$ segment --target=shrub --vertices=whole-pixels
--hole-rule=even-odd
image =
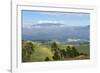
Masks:
[[[55,60],[60,60],[60,56],[59,52],[55,51],[54,56],[52,58]]]
[[[47,57],[46,56],[45,61],[50,61],[49,57]]]
[[[22,45],[22,60],[23,62],[30,61],[31,55],[34,51],[34,46],[32,42],[23,42]]]
[[[68,46],[66,49],[67,57],[72,57],[70,58],[78,56],[79,54],[79,53],[75,47],[74,46],[72,47]]]
[[[55,42],[54,41],[51,45],[52,51],[55,51],[58,47],[57,43]]]

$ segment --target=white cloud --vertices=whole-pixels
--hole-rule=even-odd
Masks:
[[[47,20],[43,21],[45,20],[39,20],[41,21],[36,22],[40,24],[43,23],[60,23],[64,24],[64,22],[62,21],[53,21]]]

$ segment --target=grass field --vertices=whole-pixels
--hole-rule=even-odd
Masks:
[[[47,42],[43,43],[34,41],[23,41],[22,44],[22,62],[33,62],[48,61],[55,61],[59,60],[57,61],[64,60],[78,60],[89,59],[90,55],[90,50],[89,43],[85,43],[79,44],[80,43],[71,44],[63,43],[59,42],[61,43],[55,42],[56,43],[52,42]]]

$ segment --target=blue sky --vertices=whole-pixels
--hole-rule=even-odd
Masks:
[[[68,13],[54,12],[47,12],[33,11],[22,10],[22,18],[23,26],[27,26],[36,24],[41,23],[49,23],[47,22],[52,23],[61,23],[65,25],[66,26],[85,26],[90,25],[90,15],[87,13]]]

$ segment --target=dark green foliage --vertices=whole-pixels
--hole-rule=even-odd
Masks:
[[[72,49],[72,53],[73,57],[78,56],[79,56],[79,53],[75,47],[73,45]]]
[[[22,61],[25,62],[27,61],[27,54],[26,49],[22,48]]]
[[[34,46],[32,42],[28,42],[24,43],[23,41],[24,45],[22,45],[22,61],[25,62],[30,60],[31,56],[31,55],[34,51]]]
[[[56,51],[58,47],[58,46],[56,42],[53,42],[51,45],[52,51]]]
[[[50,61],[49,57],[47,57],[46,56],[45,61]]]
[[[32,54],[32,53],[34,50],[34,44],[33,46],[32,42],[27,42],[26,46],[25,47],[27,51],[28,54]]]
[[[52,58],[55,60],[61,60],[65,58],[72,58],[80,55],[79,54],[79,53],[75,47],[76,46],[69,47],[71,46],[67,46],[66,51],[65,49],[61,49],[56,47],[56,49],[54,51],[54,56]]]
[[[54,56],[52,58],[55,60],[60,60],[60,56],[59,52],[55,51]]]
[[[60,49],[61,55],[61,57],[64,58],[66,57],[66,52],[63,48],[61,51]]]
[[[79,52],[77,50],[74,46],[72,47],[68,46],[66,49],[67,57],[72,57],[70,58],[74,57],[79,56]]]
[[[56,42],[53,42],[51,46],[52,50],[54,53],[53,58],[52,56],[53,60],[60,60],[61,58],[61,52],[59,47],[58,49],[58,46]]]
[[[69,45],[66,49],[66,53],[67,57],[72,57],[72,52],[70,47]]]

